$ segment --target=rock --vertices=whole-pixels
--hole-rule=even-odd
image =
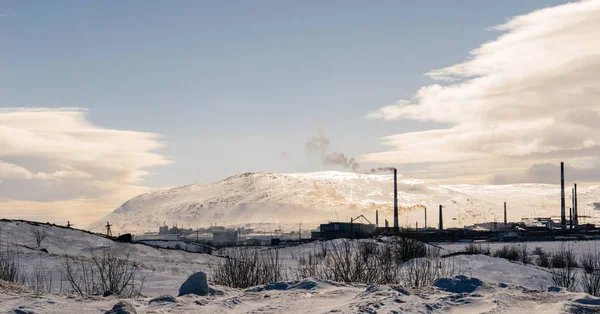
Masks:
[[[451,278],[441,278],[436,280],[432,285],[442,290],[453,293],[470,293],[474,291],[483,284],[479,279],[475,278],[468,278],[462,275]]]
[[[103,293],[103,297],[108,297],[113,295],[115,294],[111,291],[106,291]]]
[[[133,238],[132,234],[127,233],[119,236],[115,239],[117,242],[132,243],[133,243]]]
[[[153,298],[149,302],[149,304],[156,302],[159,303],[176,303],[177,301],[178,300],[174,297],[170,295],[164,295]]]
[[[132,304],[129,303],[124,301],[121,301],[114,305],[112,309],[104,313],[107,314],[138,314]]]
[[[547,287],[547,291],[550,292],[558,293],[560,292],[564,292],[565,289],[561,287],[553,286],[549,286],[551,287]]]
[[[197,272],[189,277],[180,287],[178,296],[182,296],[188,294],[194,294],[202,296],[208,295],[211,291],[208,285],[207,280],[207,275],[203,272]]]
[[[10,314],[35,314],[35,312],[27,310],[18,309],[14,309],[8,312]]]

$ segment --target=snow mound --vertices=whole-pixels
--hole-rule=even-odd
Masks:
[[[460,275],[453,278],[442,278],[438,279],[434,282],[433,286],[438,288],[447,292],[456,293],[470,293],[474,292],[477,288],[483,284],[479,279],[475,278],[468,278],[464,276]]]
[[[354,284],[349,284],[341,283],[325,280],[314,278],[309,278],[300,281],[280,282],[276,282],[254,287],[249,288],[244,291],[249,292],[259,292],[276,290],[277,291],[300,290],[308,290],[312,291],[319,290],[327,290],[333,288],[346,287],[350,287]]]

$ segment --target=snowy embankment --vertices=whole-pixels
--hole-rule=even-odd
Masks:
[[[89,258],[96,248],[118,247],[130,253],[130,258],[139,262],[145,279],[143,297],[127,299],[139,313],[254,313],[258,312],[279,313],[319,313],[330,312],[353,313],[362,312],[449,313],[478,313],[488,311],[507,313],[553,313],[600,310],[600,301],[585,294],[560,291],[547,292],[549,284],[546,270],[540,268],[482,255],[456,256],[451,259],[457,273],[469,277],[457,280],[442,280],[429,287],[414,289],[391,285],[347,284],[312,278],[294,282],[283,282],[242,289],[213,286],[217,290],[223,291],[223,295],[199,296],[186,295],[176,298],[176,303],[150,303],[151,298],[163,294],[177,295],[178,289],[188,276],[199,270],[209,273],[219,257],[211,255],[156,248],[140,244],[116,243],[104,237],[72,229],[44,225],[38,226],[23,222],[0,221],[0,244],[18,248],[20,263],[31,276],[37,266],[41,265],[54,276],[52,293],[37,293],[12,287],[0,282],[0,312],[9,312],[16,309],[33,313],[63,313],[76,311],[80,313],[96,313],[108,310],[120,299],[114,296],[77,297],[63,293],[69,282],[61,281],[61,271],[64,267],[65,253],[72,260]],[[321,243],[312,243],[304,245],[283,248],[278,251],[287,267],[295,267],[301,254],[319,249]],[[42,227],[47,235],[39,247],[46,249],[47,253],[39,249],[33,237],[33,230]],[[335,245],[336,241],[325,242],[325,246]]]
[[[119,243],[99,235],[78,230],[41,224],[39,226],[20,221],[0,221],[0,246],[17,250],[20,265],[24,267],[27,277],[31,277],[35,270],[42,267],[44,272],[52,277],[52,291],[57,293],[68,288],[68,283],[61,275],[65,262],[65,255],[72,260],[91,257],[92,252],[102,248],[111,247],[129,253],[129,259],[140,262],[141,274],[145,279],[143,292],[148,295],[169,294],[176,293],[179,286],[189,275],[197,271],[208,271],[210,265],[215,263],[216,257],[205,254],[191,253],[178,250],[159,249],[148,245],[140,244]],[[40,227],[46,235],[39,248],[34,238],[33,231]],[[44,248],[47,253],[39,249]]]

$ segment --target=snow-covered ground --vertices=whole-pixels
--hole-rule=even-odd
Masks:
[[[502,283],[488,283],[469,278],[441,281],[433,287],[416,290],[405,289],[399,286],[355,284],[344,284],[311,278],[296,282],[289,282],[255,287],[243,290],[233,289],[225,289],[224,295],[203,297],[190,295],[178,297],[176,303],[149,303],[150,298],[140,298],[129,300],[138,313],[387,313],[581,313],[593,313],[600,310],[600,299],[581,293],[570,293],[559,290],[552,292],[531,290],[521,286]],[[111,297],[74,298],[49,294],[40,295],[22,292],[4,291],[0,296],[0,309],[4,311],[19,310],[24,311],[16,313],[96,313],[109,310],[119,299]]]
[[[0,244],[18,247],[20,263],[30,271],[40,263],[58,275],[63,264],[64,253],[75,259],[89,257],[93,249],[107,246],[118,247],[131,252],[131,258],[140,262],[146,279],[143,297],[125,300],[134,306],[138,313],[324,313],[328,312],[355,313],[478,313],[486,312],[507,313],[578,313],[600,311],[600,300],[584,294],[561,291],[548,293],[549,280],[545,269],[482,255],[452,257],[452,261],[458,273],[467,278],[440,281],[434,286],[416,289],[398,286],[339,283],[314,278],[310,278],[297,282],[287,282],[244,289],[227,288],[213,285],[215,289],[223,291],[223,295],[177,297],[177,303],[148,303],[152,298],[164,294],[177,295],[179,286],[193,273],[200,270],[210,273],[210,267],[219,257],[212,255],[185,252],[169,249],[161,249],[141,244],[116,243],[102,236],[71,229],[42,225],[48,236],[41,245],[48,253],[38,250],[31,231],[38,227],[25,222],[0,221]],[[96,313],[108,310],[120,299],[116,297],[74,297],[59,293],[57,276],[54,292],[42,294],[3,288],[4,284],[0,282],[0,312],[23,311],[14,313],[67,313],[75,311],[82,313]],[[305,245],[282,248],[280,254],[288,267],[293,267],[299,255],[319,248],[320,243],[310,243]],[[458,247],[443,246],[451,250],[464,249],[464,244]],[[578,242],[580,246],[592,242]]]

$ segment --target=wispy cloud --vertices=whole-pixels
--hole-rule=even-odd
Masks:
[[[0,211],[8,205],[23,204],[35,205],[44,211],[45,217],[52,214],[56,217],[62,217],[61,207],[66,208],[72,207],[71,202],[87,207],[86,213],[91,217],[101,215],[114,208],[129,197],[147,189],[135,185],[141,182],[147,173],[146,168],[169,164],[168,160],[156,152],[162,145],[157,134],[103,128],[92,124],[86,118],[86,110],[79,108],[61,108],[57,109],[37,108],[2,108],[0,112],[0,189]],[[53,212],[48,208],[48,204],[61,204]],[[11,216],[20,214],[13,210]],[[28,210],[35,213],[35,207]]]
[[[492,29],[504,32],[498,38],[473,50],[468,61],[426,73],[431,79],[447,82],[421,87],[411,100],[403,100],[393,105],[380,108],[366,116],[372,119],[433,121],[450,124],[449,128],[389,136],[383,139],[383,143],[391,147],[391,151],[361,156],[360,161],[387,163],[434,163],[432,170],[449,163],[452,170],[444,172],[444,177],[464,180],[489,181],[501,172],[508,182],[519,181],[532,164],[555,163],[563,159],[577,166],[588,167],[599,164],[586,162],[595,159],[600,148],[600,50],[600,0],[578,2],[540,10],[514,18]],[[600,176],[586,179],[600,180]]]

